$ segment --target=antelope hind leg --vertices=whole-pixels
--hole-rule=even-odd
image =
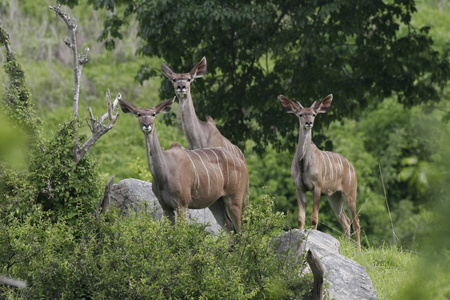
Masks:
[[[225,228],[228,233],[230,233],[233,228],[233,226],[232,222],[230,218],[227,214],[227,211],[223,198],[219,198],[215,203],[210,206],[209,207],[209,208],[217,221],[221,227]]]
[[[350,212],[351,217],[355,235],[356,235],[356,239],[358,246],[359,251],[361,252],[360,231],[360,223],[357,212],[356,205],[356,191],[355,191],[349,195],[345,195],[347,206]]]
[[[332,195],[327,197],[330,205],[336,217],[340,223],[343,229],[344,233],[347,238],[350,238],[351,227],[350,224],[350,220],[346,214],[343,207],[345,196],[340,192],[336,192],[336,193]]]

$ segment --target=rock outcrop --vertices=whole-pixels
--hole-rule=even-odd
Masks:
[[[339,241],[330,235],[316,230],[304,230],[294,229],[277,238],[277,251],[281,253],[289,250],[294,257],[293,258],[300,256],[307,250],[311,250],[316,253],[325,269],[325,293],[329,299],[346,300],[377,299],[377,293],[365,268],[356,262],[340,254],[340,245]]]
[[[292,260],[294,264],[308,250],[312,250],[319,259],[325,270],[325,286],[324,293],[328,299],[346,300],[377,299],[377,293],[364,267],[344,256],[340,254],[340,245],[339,241],[330,235],[316,230],[302,230],[294,229],[283,234],[275,241],[277,251],[281,253],[287,251],[292,255]],[[132,210],[150,215],[156,219],[160,219],[163,213],[158,201],[151,188],[151,183],[135,179],[125,179],[112,186],[111,191],[111,205],[121,209],[127,216]],[[187,218],[189,222],[197,222],[207,225],[206,230],[212,233],[218,234],[221,230],[220,226],[217,222],[209,209],[187,210]]]
[[[152,184],[149,182],[130,178],[122,180],[118,183],[113,185],[111,189],[111,206],[120,208],[128,217],[130,210],[134,210],[136,212],[144,211],[156,219],[161,219],[163,212],[162,208],[152,190]],[[221,227],[217,222],[210,210],[207,208],[205,209],[189,209],[187,212],[187,216],[188,222],[197,222],[206,225],[206,231],[217,234],[221,231]]]

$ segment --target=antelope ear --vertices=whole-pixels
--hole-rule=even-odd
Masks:
[[[206,72],[206,68],[207,64],[206,61],[206,57],[203,57],[192,69],[190,72],[192,78],[201,78]]]
[[[174,72],[167,66],[165,62],[164,62],[161,64],[161,68],[164,75],[170,79],[172,79],[174,74]]]
[[[316,113],[324,113],[328,112],[331,106],[333,95],[331,94],[325,98],[321,100],[318,103],[317,101],[313,104],[312,108],[314,109]]]
[[[121,109],[124,113],[131,114],[135,114],[138,108],[132,104],[123,100],[119,99],[119,102]]]
[[[159,104],[155,107],[157,113],[161,113],[162,112],[166,113],[170,111],[174,102],[176,98],[176,95],[174,98],[168,99]]]
[[[298,104],[287,98],[283,95],[279,95],[279,100],[280,100],[285,112],[288,113],[294,113],[294,114],[298,113],[301,108],[303,108],[298,102]]]

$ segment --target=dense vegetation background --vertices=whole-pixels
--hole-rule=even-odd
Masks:
[[[384,95],[383,88],[357,93],[347,100],[344,87],[337,84],[310,88],[298,93],[302,85],[285,88],[288,84],[278,77],[280,90],[272,90],[262,103],[274,102],[263,110],[284,121],[276,125],[280,133],[260,134],[270,130],[258,120],[257,101],[253,100],[250,116],[256,117],[238,125],[252,128],[248,136],[238,134],[244,130],[230,129],[236,124],[219,112],[227,113],[226,99],[218,98],[220,102],[206,101],[208,86],[214,86],[214,78],[223,74],[213,66],[221,61],[208,57],[208,75],[193,84],[193,98],[200,113],[209,113],[245,152],[250,174],[250,202],[255,205],[266,204],[265,193],[274,198],[274,210],[287,213],[288,225],[295,227],[297,216],[294,184],[290,176],[290,165],[295,150],[298,122],[293,116],[283,114],[276,97],[281,92],[305,105],[332,92],[335,97],[331,111],[335,113],[320,116],[315,122],[322,124],[313,130],[319,147],[341,153],[355,165],[359,179],[358,206],[362,228],[362,242],[367,247],[393,245],[413,251],[423,250],[424,244],[437,246],[429,250],[448,249],[448,226],[441,231],[432,230],[445,222],[436,211],[449,212],[439,205],[448,201],[448,145],[450,126],[447,122],[450,108],[447,84],[449,74],[438,73],[446,67],[434,65],[435,69],[414,70],[419,81],[427,82],[434,90],[426,94],[410,92],[406,96],[400,85]],[[119,91],[124,98],[143,107],[155,105],[168,93],[166,79],[161,75],[160,64],[164,58],[174,71],[185,72],[204,55],[179,46],[179,51],[186,53],[182,60],[163,56],[164,47],[177,45],[176,31],[159,43],[152,39],[154,50],[136,36],[142,33],[135,15],[130,13],[120,30],[123,39],[114,39],[114,49],[108,51],[103,42],[98,41],[99,36],[107,37],[107,48],[111,48],[112,40],[104,30],[105,23],[120,19],[102,8],[114,6],[116,15],[121,17],[127,8],[115,5],[132,1],[79,1],[72,9],[64,7],[78,22],[79,48],[90,47],[89,62],[83,69],[80,110],[81,117],[87,116],[87,107],[91,106],[96,114],[105,112],[105,93],[108,88],[114,96]],[[44,1],[10,1],[0,4],[0,19],[10,35],[12,48],[23,67],[33,106],[42,124],[37,130],[42,137],[49,140],[42,153],[51,153],[52,145],[61,145],[64,139],[73,136],[69,126],[59,125],[71,120],[72,110],[73,65],[71,55],[63,41],[68,34],[64,25],[47,6],[55,4]],[[144,141],[135,119],[121,115],[114,129],[99,140],[91,150],[84,167],[67,188],[69,197],[62,208],[40,196],[36,199],[44,204],[44,210],[71,210],[63,223],[77,224],[76,220],[87,216],[100,196],[101,187],[112,174],[117,181],[130,177],[147,180],[152,178],[147,169]],[[40,165],[30,166],[38,175],[27,183],[22,174],[28,162],[18,152],[27,152],[19,145],[29,142],[19,136],[7,119],[1,116],[0,147],[2,158],[14,172],[2,177],[1,192],[7,193],[11,184],[30,184],[29,192],[2,198],[2,209],[13,209],[18,214],[36,200],[32,193],[45,187],[47,178],[39,172]],[[444,1],[416,1],[417,12],[411,15],[410,24],[428,37],[426,41],[436,53],[431,57],[448,64],[450,6]],[[186,144],[175,104],[175,117],[168,126],[162,119],[157,125],[163,148],[174,142]],[[319,229],[340,236],[340,228],[328,207],[327,200],[322,199]],[[53,163],[57,158],[36,153],[34,163],[41,161],[48,166],[46,172],[51,173],[64,167]],[[65,252],[52,252],[51,248],[40,249],[39,237],[35,236],[36,242],[30,244],[34,252],[44,251],[49,256],[64,256]],[[259,59],[267,72],[277,67],[277,62],[260,53]],[[70,240],[46,242],[63,248],[74,243],[78,233],[72,231]],[[396,71],[391,69],[387,74],[374,74],[374,81],[389,87],[393,79],[381,77]],[[65,227],[59,223],[46,224],[55,235]],[[338,104],[351,102],[358,108],[347,111]],[[10,225],[9,233],[14,236],[15,221],[4,222],[2,226]],[[84,251],[103,252],[87,242]],[[422,237],[436,231],[437,238],[424,241]],[[3,234],[2,246],[15,251]],[[0,80],[6,87],[8,79],[2,70]],[[143,224],[129,224],[138,233]],[[80,250],[86,262],[93,257]],[[399,29],[399,35],[404,34],[408,27],[403,25]],[[51,269],[52,262],[48,261],[42,268]],[[244,87],[247,93],[257,82]],[[37,210],[33,213],[41,218],[44,212]],[[15,265],[9,257],[8,271]],[[77,178],[91,178],[82,184]],[[112,232],[100,236],[112,239]],[[80,206],[81,198],[91,200]],[[412,278],[412,285],[423,277]],[[101,8],[94,11],[91,2]],[[69,270],[61,268],[58,276]],[[85,125],[80,131],[89,134]],[[1,55],[1,63],[5,65],[5,56]],[[150,53],[142,53],[143,45]],[[234,112],[236,108],[233,103],[229,108]],[[232,92],[235,98],[241,90]],[[201,101],[196,103],[196,93]],[[29,254],[24,253],[19,262]],[[290,62],[280,61],[281,66]],[[364,105],[358,106],[358,98]],[[30,202],[19,202],[23,198]],[[118,251],[120,245],[112,247]]]

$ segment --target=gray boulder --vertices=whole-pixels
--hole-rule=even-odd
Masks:
[[[131,209],[138,213],[144,213],[149,214],[154,218],[160,220],[163,214],[162,208],[152,190],[152,183],[136,179],[130,178],[122,180],[118,183],[113,185],[111,189],[111,206],[119,208],[122,212],[123,211],[128,217]],[[196,222],[206,225],[206,230],[212,233],[219,234],[221,230],[221,226],[217,222],[210,210],[207,208],[205,209],[188,209],[187,214],[188,223]]]
[[[292,250],[293,259],[296,259],[306,251],[311,250],[318,256],[325,270],[325,293],[329,299],[346,300],[377,299],[377,293],[365,268],[357,263],[340,254],[340,245],[339,241],[330,235],[316,230],[304,230],[294,229],[277,238],[277,251],[281,253],[288,250]]]

